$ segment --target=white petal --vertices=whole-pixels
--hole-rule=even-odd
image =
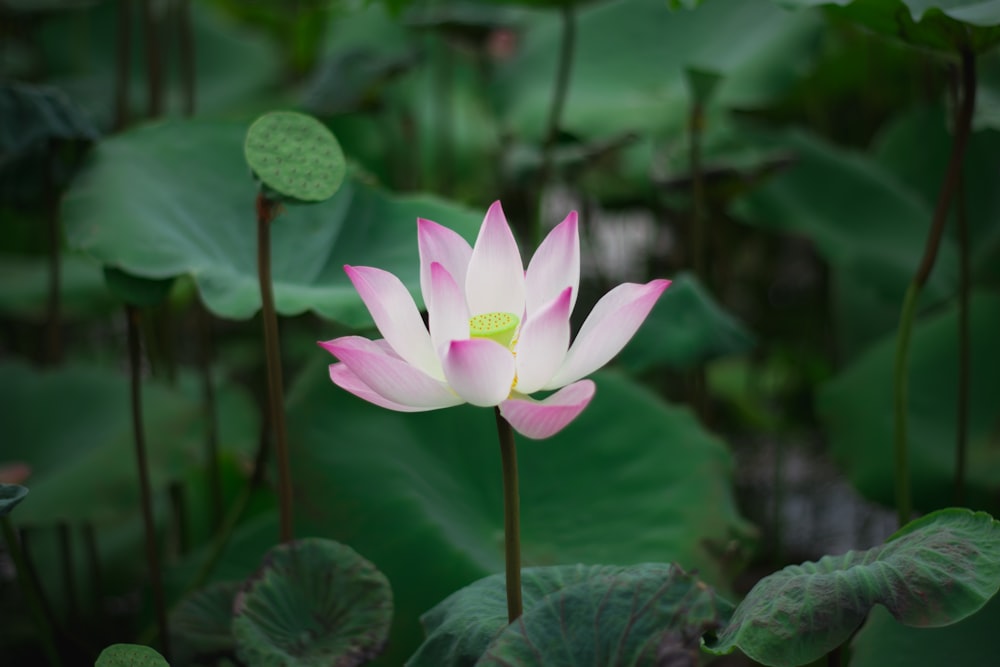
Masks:
[[[567,352],[570,336],[570,323],[569,316],[572,297],[572,288],[567,287],[549,303],[542,307],[526,321],[519,335],[516,349],[517,381],[515,388],[519,393],[530,394],[545,386],[562,364]]]
[[[545,387],[551,389],[565,385],[587,375],[610,361],[628,342],[645,319],[662,292],[669,286],[670,280],[657,279],[643,285],[628,283],[617,286],[600,299],[586,320],[567,354],[563,364]]]
[[[429,323],[432,343],[439,356],[443,353],[443,347],[453,340],[468,339],[470,334],[469,316],[464,295],[454,279],[440,263],[434,262],[431,264],[430,301],[428,308]]]
[[[529,438],[538,439],[550,437],[561,430],[577,417],[589,403],[597,389],[591,380],[583,380],[567,386],[542,401],[535,401],[528,398],[512,398],[501,403],[500,412],[516,431]]]
[[[465,284],[465,292],[471,316],[494,312],[508,312],[519,318],[523,318],[525,298],[524,270],[517,244],[508,225],[499,201],[492,205],[487,213],[472,252]]]
[[[403,412],[415,412],[428,410],[433,408],[419,408],[396,403],[381,396],[367,385],[342,362],[329,365],[329,375],[334,384],[362,399],[383,408]]]
[[[398,355],[413,366],[438,379],[443,378],[438,357],[434,352],[429,333],[411,295],[402,283],[395,275],[377,268],[344,266],[345,270],[368,309],[380,333]]]
[[[526,312],[529,318],[539,308],[551,302],[567,287],[572,288],[572,295],[569,308],[571,313],[576,300],[580,275],[580,247],[577,214],[574,210],[548,234],[531,259],[525,275],[526,297]]]
[[[507,348],[492,340],[480,338],[467,339],[450,342],[442,360],[445,376],[452,389],[467,402],[479,406],[485,407],[497,405],[509,396],[514,377],[515,367],[513,355]]]
[[[361,382],[375,393],[391,403],[421,410],[426,410],[457,405],[464,402],[443,383],[430,377],[418,369],[388,353],[379,343],[357,336],[346,336],[319,344],[338,358]]]
[[[426,219],[418,219],[418,246],[420,261],[420,277],[422,294],[426,305],[429,309],[429,297],[431,289],[431,264],[435,262],[440,263],[452,277],[458,286],[464,290],[468,265],[472,254],[472,248],[465,239],[451,229]]]

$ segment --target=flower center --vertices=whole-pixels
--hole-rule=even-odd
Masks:
[[[495,341],[509,348],[519,325],[519,318],[511,313],[503,312],[493,312],[477,315],[469,320],[470,336],[478,338],[487,338]]]

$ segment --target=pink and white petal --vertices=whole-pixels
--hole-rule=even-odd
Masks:
[[[537,310],[524,324],[519,335],[516,350],[517,382],[515,387],[518,392],[529,394],[541,389],[548,382],[563,363],[569,346],[570,334],[570,306],[572,299],[572,288],[567,287],[549,303]]]
[[[429,297],[431,290],[431,264],[437,262],[445,268],[459,286],[464,289],[468,265],[472,254],[472,248],[466,240],[454,231],[430,220],[418,218],[417,223],[421,289],[424,297],[425,305],[430,306]]]
[[[460,404],[464,401],[450,390],[446,384],[429,376],[406,362],[386,352],[379,343],[357,336],[346,336],[318,344],[335,356],[365,385],[378,395],[392,403],[422,410],[441,408]]]
[[[657,279],[645,284],[625,283],[614,288],[598,301],[584,323],[569,350],[562,366],[554,375],[545,388],[553,389],[575,381],[598,369],[612,359],[628,342],[646,318],[658,298],[670,284],[669,280]]]
[[[378,268],[346,265],[344,269],[369,311],[379,331],[387,342],[401,358],[430,376],[441,379],[443,375],[427,329],[410,293],[398,278],[393,274]]]
[[[428,313],[431,339],[435,350],[441,355],[444,346],[453,340],[467,339],[470,335],[469,315],[464,294],[451,275],[440,263],[434,261],[431,265],[430,302],[428,306]]]
[[[329,375],[334,384],[362,399],[383,408],[401,412],[417,412],[432,409],[409,406],[393,402],[381,396],[367,385],[342,362],[329,365]]]
[[[492,340],[481,338],[451,341],[442,359],[444,373],[449,385],[462,399],[471,404],[483,407],[496,406],[510,395],[511,388],[515,374],[515,364],[513,355],[506,347]]]
[[[556,434],[576,418],[590,402],[596,390],[595,384],[590,380],[581,380],[564,388],[541,401],[536,401],[527,397],[509,399],[500,404],[500,412],[516,431],[531,439],[544,439]]]
[[[465,292],[471,316],[494,312],[508,312],[519,318],[523,318],[525,298],[524,271],[518,247],[504,215],[500,202],[496,201],[488,210],[471,255],[465,283]]]
[[[570,313],[575,305],[578,290],[580,274],[580,245],[577,214],[574,210],[561,223],[551,230],[536,251],[529,264],[525,275],[526,297],[526,312],[529,319],[536,310],[552,301],[567,287],[572,287],[572,295],[570,303]]]

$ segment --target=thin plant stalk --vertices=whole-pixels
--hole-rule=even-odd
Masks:
[[[144,35],[146,48],[147,84],[147,95],[148,117],[153,118],[160,116],[163,111],[163,63],[159,33],[160,25],[155,15],[154,0],[142,0]]]
[[[140,502],[144,525],[146,554],[154,609],[162,652],[169,661],[170,654],[170,642],[158,549],[152,507],[152,496],[143,421],[141,391],[140,314],[136,306],[126,305],[130,373],[131,377],[131,407],[136,458],[140,489]]]
[[[60,521],[57,525],[57,529],[61,568],[62,572],[62,590],[68,605],[70,621],[75,622],[79,616],[78,598],[74,564],[71,529],[67,521]]]
[[[956,401],[956,457],[954,487],[955,506],[965,505],[965,482],[967,463],[970,375],[971,363],[970,334],[970,315],[969,300],[971,285],[971,269],[968,222],[962,170],[960,165],[956,206],[957,237],[959,248],[959,308],[958,331],[959,337],[958,364],[958,385]]]
[[[182,556],[188,552],[190,540],[187,513],[187,501],[183,481],[172,481],[168,488],[172,518],[172,525],[174,532],[176,550],[177,556]]]
[[[117,41],[114,92],[115,90],[115,113],[114,128],[119,131],[125,128],[129,121],[129,102],[128,98],[129,82],[129,73],[131,61],[131,37],[132,25],[131,10],[132,0],[118,0],[118,9]]]
[[[915,313],[920,291],[928,280],[933,269],[951,202],[958,187],[960,172],[970,131],[976,96],[976,67],[975,54],[966,48],[961,54],[961,104],[957,115],[952,149],[945,176],[936,205],[922,260],[904,298],[899,325],[893,377],[894,422],[895,491],[898,520],[900,527],[909,521],[912,511],[907,449],[908,381],[908,350]]]
[[[706,201],[701,155],[701,147],[704,123],[704,107],[697,97],[692,103],[689,120],[689,155],[692,183],[692,203],[691,244],[692,266],[696,274],[707,287],[709,283],[706,241]],[[703,423],[707,423],[707,403],[706,376],[704,364],[699,364],[691,372],[691,398],[696,413]]]
[[[495,414],[501,454],[504,496],[504,530],[506,589],[509,623],[522,616],[521,568],[520,561],[520,522],[518,477],[516,447],[512,428],[496,407]]]
[[[99,621],[103,624],[106,619],[104,603],[104,585],[103,570],[101,564],[94,525],[90,522],[85,522],[82,527],[82,535],[89,576],[89,580],[92,590],[94,607],[97,611]]]
[[[210,514],[212,531],[218,530],[223,520],[223,501],[221,472],[219,460],[218,433],[218,425],[215,389],[211,371],[213,355],[212,334],[212,319],[206,308],[199,306],[196,314],[199,337],[198,350],[202,389],[202,405],[206,422],[205,443],[210,503]]]
[[[49,662],[53,667],[59,667],[63,664],[56,647],[51,625],[48,621],[41,591],[37,588],[36,583],[31,575],[30,570],[9,516],[2,516],[0,520],[4,537],[8,547],[8,551],[14,564],[18,580],[23,594],[41,640],[42,647]]]
[[[46,358],[49,363],[56,364],[61,360],[62,352],[61,333],[61,242],[59,220],[59,200],[54,173],[56,166],[58,147],[56,141],[50,139],[47,146],[44,182],[44,189],[48,242],[49,275],[46,326]]]
[[[279,471],[279,509],[281,542],[290,542],[293,538],[292,488],[287,433],[284,409],[283,382],[277,317],[272,290],[270,247],[270,225],[278,212],[278,205],[261,194],[257,196],[257,253],[258,273],[262,304],[261,318],[263,323],[268,381],[269,412],[274,430],[277,462]]]
[[[970,287],[970,257],[968,223],[963,199],[960,195],[957,212],[960,261],[959,307],[959,357],[957,403],[956,416],[957,420],[956,435],[956,459],[954,489],[955,505],[960,506],[965,505],[965,481],[967,465],[969,404],[969,389],[971,362],[970,333],[970,309],[969,305]]]
[[[442,39],[437,44],[435,75],[436,93],[436,107],[437,171],[439,175],[439,190],[442,195],[449,196],[454,188],[454,112],[455,98],[454,91],[455,67],[454,58],[446,41]]]
[[[541,164],[538,176],[534,216],[529,240],[530,245],[536,247],[540,244],[542,232],[541,228],[542,208],[544,193],[552,174],[555,148],[569,86],[576,35],[576,25],[574,9],[571,3],[568,2],[561,7],[562,29],[555,84],[546,129],[541,158]]]
[[[195,43],[192,26],[191,11],[191,0],[177,0],[177,27],[179,39],[179,51],[180,71],[183,94],[183,115],[189,117],[194,115],[196,108],[196,78],[195,55]]]

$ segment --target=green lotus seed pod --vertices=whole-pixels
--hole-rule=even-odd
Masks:
[[[244,147],[245,157],[262,192],[269,198],[290,203],[306,203],[326,200],[339,189],[346,172],[346,164],[340,145],[330,130],[313,117],[296,112],[280,111],[266,114],[257,119],[248,130]]]

